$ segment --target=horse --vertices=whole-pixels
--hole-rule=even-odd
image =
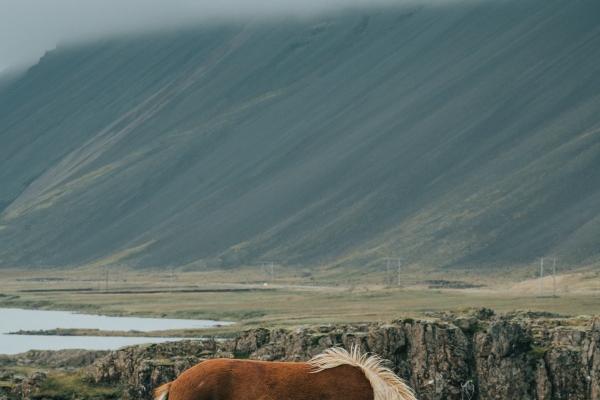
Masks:
[[[306,362],[273,362],[219,358],[204,361],[183,372],[178,378],[157,388],[154,392],[155,400],[416,400],[415,394],[410,387],[391,370],[385,367],[383,359],[375,355],[361,354],[357,346],[348,351],[334,346]]]

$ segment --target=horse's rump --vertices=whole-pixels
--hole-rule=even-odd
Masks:
[[[253,361],[249,360],[221,359],[207,360],[187,370],[174,381],[159,388],[154,392],[157,400],[171,400],[291,400],[315,400],[319,399],[344,400],[415,400],[411,390],[389,370],[381,366],[381,358],[361,356],[355,348],[349,353],[342,349],[330,349],[306,363]]]

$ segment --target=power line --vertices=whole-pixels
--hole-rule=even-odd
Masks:
[[[386,264],[386,272],[385,283],[391,286],[395,282],[397,286],[400,286],[402,282],[402,268],[401,270],[402,263],[401,258],[393,258],[387,257],[389,258],[385,258]]]
[[[556,257],[553,257],[553,297],[556,297],[556,261]]]
[[[544,257],[541,257],[540,264],[540,296],[543,296],[544,288],[544,281],[543,283],[544,275]]]
[[[274,267],[275,263],[272,261],[268,262],[262,262],[262,266],[263,272],[264,273],[269,277],[270,282],[274,282],[275,272]]]
[[[170,291],[173,291],[173,289],[175,285],[175,279],[174,266],[170,266]]]

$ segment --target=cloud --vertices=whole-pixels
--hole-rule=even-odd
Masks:
[[[268,17],[280,15],[308,15],[340,8],[357,7],[387,3],[405,3],[419,0],[0,0],[0,70],[9,66],[16,66],[35,62],[46,50],[51,49],[59,42],[88,40],[96,37],[148,30],[154,30],[187,24],[193,21],[212,21],[225,18]]]

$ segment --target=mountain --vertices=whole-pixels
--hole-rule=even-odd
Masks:
[[[1,93],[3,89],[9,86],[15,81],[22,75],[23,71],[19,69],[14,69],[9,70],[0,70],[0,93]]]
[[[333,265],[367,268],[381,264],[382,257],[403,257],[405,263],[426,267],[487,269],[523,265],[543,255],[557,255],[572,267],[600,260],[600,3],[595,0],[509,0],[385,7],[340,12],[309,18],[285,18],[197,26],[183,30],[100,40],[88,44],[59,46],[18,78],[0,88],[0,266],[35,267],[115,264],[142,267],[226,267],[270,261],[292,266]]]

